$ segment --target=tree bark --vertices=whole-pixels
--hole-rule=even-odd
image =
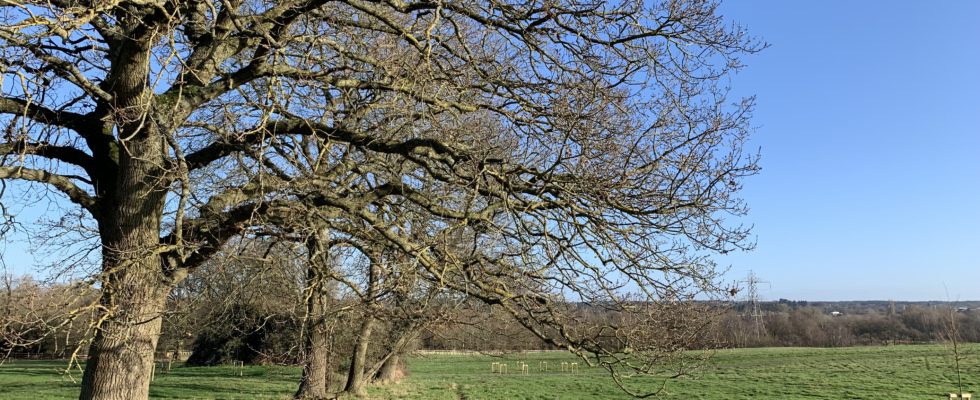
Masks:
[[[374,318],[368,315],[365,315],[358,334],[348,376],[347,382],[345,386],[344,392],[360,397],[365,395],[365,380],[364,376],[368,347],[373,328]]]
[[[386,349],[386,353],[370,370],[370,374],[373,378],[373,381],[380,384],[387,384],[398,380],[402,377],[398,375],[405,372],[399,364],[400,356],[405,353],[409,342],[415,337],[418,327],[410,324],[407,325],[397,324],[393,329],[398,335],[398,339],[393,342],[385,344]]]
[[[385,360],[374,379],[377,383],[383,385],[393,383],[397,381],[401,378],[400,354],[397,351]]]
[[[299,388],[294,397],[298,399],[323,399],[327,398],[329,368],[328,357],[329,359],[328,339],[323,322],[316,322],[311,328],[305,339],[306,352],[303,373]]]
[[[329,364],[329,336],[326,312],[329,295],[324,274],[325,268],[329,268],[328,261],[328,250],[321,245],[327,238],[321,235],[308,241],[309,263],[307,273],[304,297],[306,302],[306,317],[304,322],[306,333],[304,340],[304,368],[299,388],[293,398],[298,399],[326,399],[330,373]]]
[[[127,144],[128,151],[120,155],[118,178],[105,194],[100,204],[99,230],[102,242],[101,321],[96,327],[95,337],[90,346],[80,394],[80,400],[120,400],[147,399],[155,349],[160,334],[162,318],[167,296],[174,283],[165,273],[159,250],[159,238],[166,191],[168,184],[163,172],[162,141],[158,135],[144,133],[152,128],[144,128],[143,135],[133,135],[134,139]]]
[[[127,293],[116,293],[112,295],[103,295],[103,299],[113,297],[115,312],[103,322],[90,346],[88,358],[83,376],[81,393],[79,398],[83,400],[123,400],[148,398],[149,385],[155,350],[161,327],[161,316],[168,290],[165,286],[148,284],[134,279],[125,289]]]

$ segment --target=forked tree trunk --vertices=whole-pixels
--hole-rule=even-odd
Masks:
[[[367,352],[373,328],[374,318],[366,314],[359,330],[352,358],[347,382],[344,391],[345,392],[358,397],[365,395],[364,389],[366,384],[365,375],[365,371]]]
[[[376,383],[384,385],[397,382],[403,375],[400,364],[400,355],[396,352],[386,359],[377,373],[374,380]]]
[[[402,355],[406,353],[406,350],[409,344],[416,336],[420,327],[409,322],[408,324],[396,324],[392,330],[398,334],[398,339],[393,342],[384,344],[388,351],[378,363],[373,366],[371,370],[374,382],[382,385],[396,382],[402,378],[406,371],[405,366],[400,364]]]

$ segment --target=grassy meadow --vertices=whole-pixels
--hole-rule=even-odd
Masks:
[[[948,349],[938,345],[867,347],[828,349],[790,348],[720,350],[698,376],[669,381],[662,397],[672,399],[940,399],[956,388],[956,375]],[[628,399],[601,369],[584,368],[572,373],[555,372],[555,366],[576,360],[561,353],[540,353],[525,356],[513,355],[502,358],[478,355],[449,355],[421,356],[412,358],[410,375],[400,384],[369,388],[370,399]],[[255,366],[242,369],[236,367],[176,368],[169,372],[159,373],[151,386],[150,397],[156,399],[288,399],[294,390],[300,371],[295,367]],[[9,360],[0,367],[0,399],[69,399],[77,396],[78,384],[62,372],[65,363]],[[968,345],[961,353],[961,372],[965,391],[980,392],[980,345]],[[652,389],[659,387],[661,380],[644,378],[631,380],[631,386]],[[490,374],[490,362],[507,361],[510,371],[508,375]],[[531,365],[530,375],[524,376],[514,373],[518,359]],[[547,361],[552,369],[548,372],[538,371],[540,361]],[[81,374],[76,370],[73,375],[77,381]]]

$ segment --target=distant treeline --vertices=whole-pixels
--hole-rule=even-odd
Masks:
[[[717,331],[721,339],[733,347],[789,346],[834,347],[904,343],[930,343],[949,340],[953,337],[962,342],[980,342],[980,310],[977,302],[899,302],[877,301],[851,302],[817,302],[811,303],[782,300],[778,302],[759,303],[756,307],[749,303],[739,303],[723,314]]]
[[[815,347],[834,347],[904,343],[933,343],[955,339],[962,342],[980,342],[980,302],[900,302],[878,301],[824,302],[793,301],[782,299],[774,302],[696,303],[687,311],[684,306],[663,309],[662,326],[643,329],[656,337],[659,329],[670,329],[670,323],[703,323],[706,338],[692,346],[719,347],[808,346]],[[189,361],[207,365],[243,361],[250,363],[294,363],[298,360],[297,345],[302,332],[300,321],[303,314],[298,280],[285,276],[262,276],[266,284],[241,293],[221,289],[221,280],[213,277],[207,293],[191,297],[171,295],[158,348],[161,353],[181,354],[194,353]],[[28,277],[10,280],[0,296],[0,354],[22,357],[65,358],[78,351],[82,356],[93,325],[93,315],[80,305],[97,304],[97,290],[84,286],[41,284]],[[508,314],[489,306],[479,305],[456,308],[425,325],[408,348],[415,349],[484,351],[488,352],[557,349],[535,336]],[[579,303],[574,327],[580,330],[599,329],[619,317],[604,307]],[[330,337],[331,346],[338,348],[352,347],[356,331],[349,328],[359,315],[350,312],[336,314]],[[394,341],[398,334],[398,324],[378,322],[374,333],[382,343]],[[343,369],[346,361],[338,356],[336,368]],[[607,340],[619,340],[613,331]],[[649,306],[651,313],[659,307]]]
[[[866,345],[932,343],[948,341],[953,337],[962,342],[980,342],[980,302],[907,302],[873,301],[818,302],[782,300],[757,303],[742,302],[716,305],[717,316],[710,328],[714,339],[707,344],[718,347],[840,347]],[[435,327],[422,338],[421,347],[429,349],[452,349],[481,351],[547,349],[551,347],[523,331],[516,323],[503,319],[488,318],[472,325]]]

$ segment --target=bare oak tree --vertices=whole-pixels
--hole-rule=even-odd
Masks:
[[[738,57],[762,46],[718,16],[716,3],[699,0],[597,2],[585,1],[295,0],[277,1],[75,0],[11,1],[0,6],[0,117],[6,128],[0,147],[0,179],[36,182],[60,193],[98,222],[102,267],[95,279],[103,297],[96,307],[101,313],[83,379],[81,399],[146,399],[161,316],[169,291],[231,238],[248,231],[256,216],[285,212],[307,197],[365,226],[426,270],[427,279],[501,308],[549,343],[578,352],[615,353],[563,328],[563,304],[580,301],[634,313],[636,301],[676,301],[692,291],[711,290],[716,271],[707,254],[746,247],[746,230],[723,219],[745,211],[736,195],[742,177],[756,173],[755,157],[742,151],[752,101],[729,102],[720,81],[740,66]],[[457,258],[455,247],[434,245],[398,227],[386,226],[377,205],[409,202],[482,247]],[[322,174],[293,170],[279,155],[308,156],[311,140],[340,144],[327,166],[337,178],[361,168],[349,190],[317,191]],[[601,357],[604,367],[625,364]]]

